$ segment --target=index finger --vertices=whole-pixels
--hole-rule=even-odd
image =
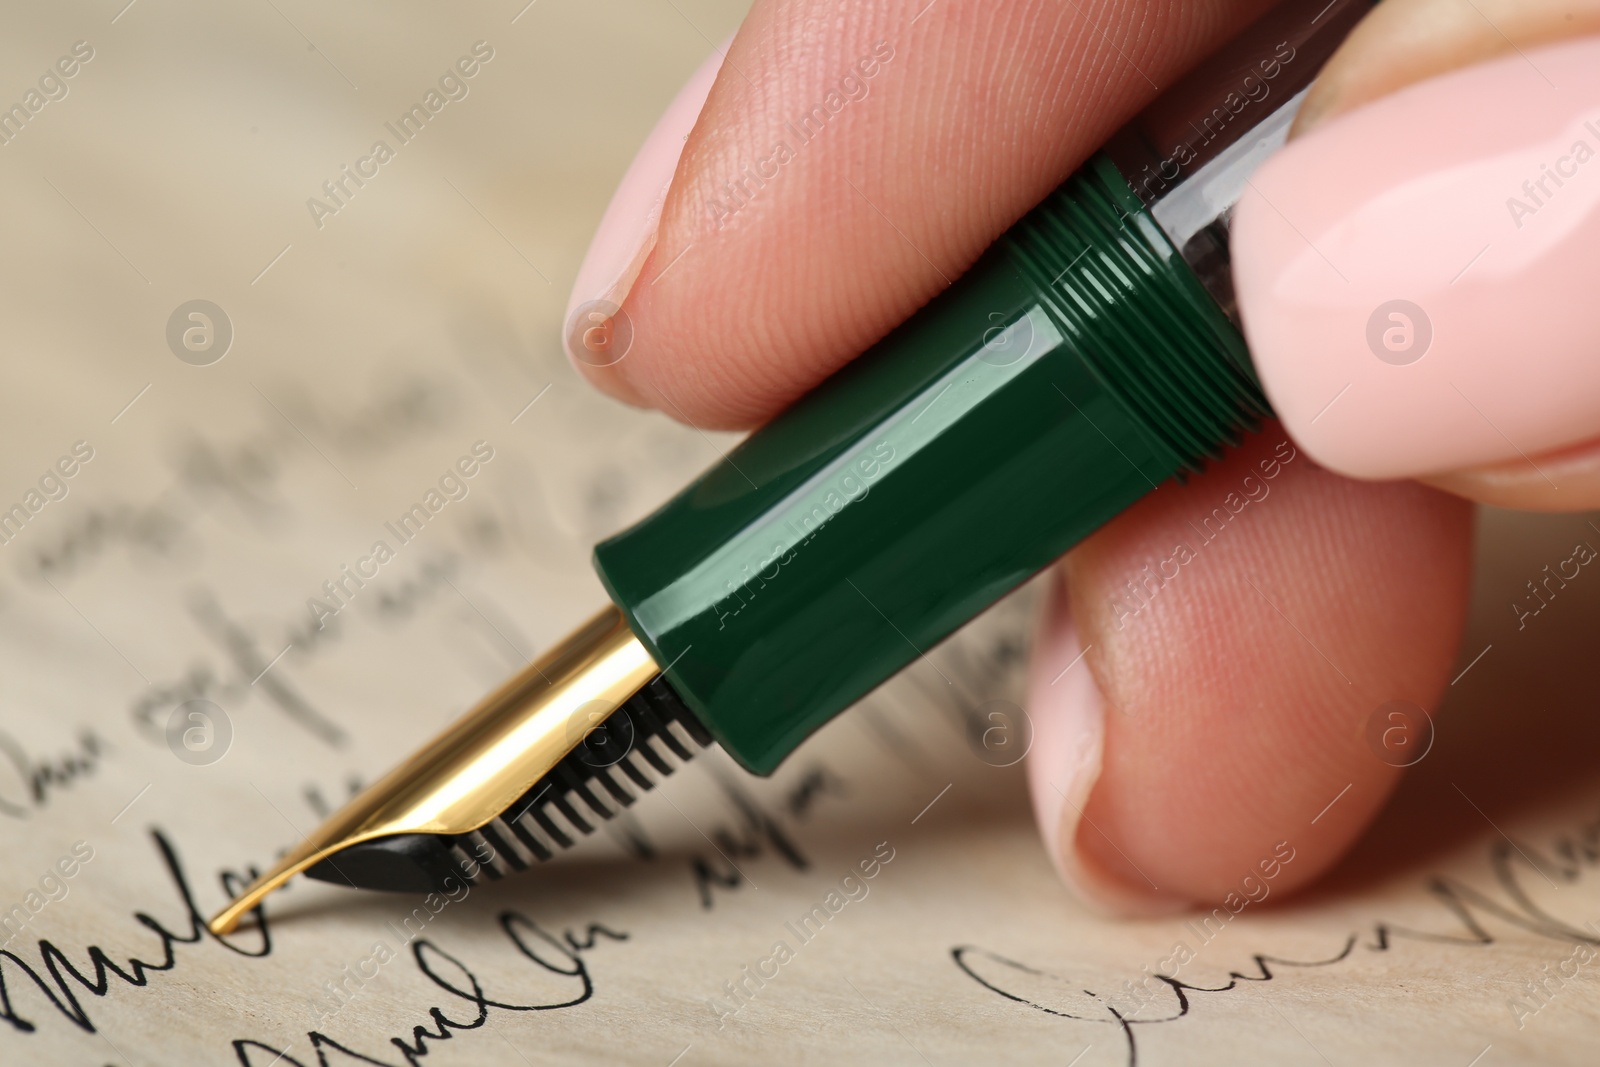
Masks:
[[[1180,74],[1268,6],[1265,0],[1071,0],[1061,5],[1012,0],[907,0],[846,6],[817,0],[757,0],[717,71],[703,70],[674,102],[607,210],[571,298],[567,347],[581,373],[613,395],[704,427],[748,427],[765,421],[880,338],[969,267],[988,244],[1070,174],[1106,137]],[[584,349],[585,322],[592,320],[627,337],[599,355]]]

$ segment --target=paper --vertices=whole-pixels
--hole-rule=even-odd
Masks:
[[[0,433],[0,1062],[35,1064],[743,1064],[749,1062],[1119,1064],[1589,1062],[1595,1051],[1600,795],[1589,770],[1597,728],[1580,685],[1600,607],[1600,582],[1581,577],[1519,619],[1525,584],[1600,534],[1580,518],[1486,520],[1474,623],[1436,745],[1349,861],[1312,894],[1216,917],[1113,924],[1071,903],[1036,843],[1018,766],[997,766],[993,713],[1020,699],[1028,595],[1013,599],[827,728],[766,781],[709,752],[556,865],[449,900],[357,893],[299,879],[267,903],[267,929],[212,939],[199,925],[249,873],[604,601],[586,560],[592,542],[646,512],[732,442],[606,402],[580,383],[556,348],[568,282],[606,195],[667,96],[742,14],[738,4],[521,4],[463,11],[420,5],[357,12],[281,3],[227,9],[151,3],[29,11],[0,44],[11,96],[46,100],[0,148],[8,253],[0,263],[8,351]],[[418,132],[411,106],[437,89],[443,102]]]

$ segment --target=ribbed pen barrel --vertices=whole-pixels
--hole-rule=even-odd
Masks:
[[[1037,286],[1057,297],[1051,304],[1077,354],[1145,429],[1170,450],[1170,463],[1196,470],[1199,457],[1217,458],[1219,444],[1235,444],[1238,429],[1269,413],[1241,336],[1182,261],[1108,158],[1095,158],[1009,232],[1002,241]]]
[[[760,774],[770,772],[801,740],[1170,476],[1196,469],[1268,411],[1239,336],[1107,158],[1093,160],[998,241],[969,272],[901,327],[740,445],[656,513],[596,548],[596,566],[617,604],[688,707],[737,760]]]

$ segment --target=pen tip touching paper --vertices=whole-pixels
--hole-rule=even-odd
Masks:
[[[672,688],[615,607],[608,607],[529,665],[404,762],[351,800],[259,877],[209,924],[214,934],[232,931],[247,912],[296,874],[356,888],[408,892],[448,892],[534,866],[566,850],[626,807],[714,740]]]

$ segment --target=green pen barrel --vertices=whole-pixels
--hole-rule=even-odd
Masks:
[[[609,592],[674,688],[728,752],[751,772],[770,773],[803,739],[1165,480],[1194,470],[1269,413],[1240,336],[1106,156],[1100,154],[1013,227],[967,273],[899,328],[750,437],[654,514],[595,548],[596,567]]]

